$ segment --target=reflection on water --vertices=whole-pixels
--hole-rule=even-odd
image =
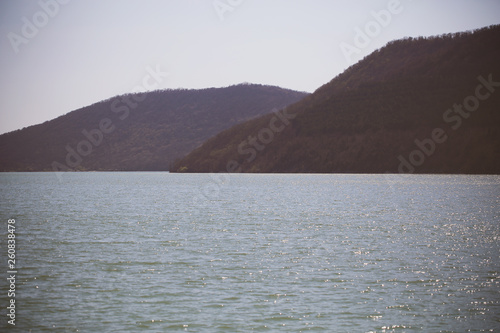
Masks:
[[[166,331],[188,331],[247,332],[252,330],[385,332],[495,330],[500,328],[500,282],[499,220],[500,176],[392,175],[227,175],[219,183],[206,174],[132,173],[68,173],[61,184],[52,173],[0,173],[2,222],[14,217],[17,222],[19,280],[17,328],[34,331],[105,331],[109,332]],[[209,197],[202,192],[207,183],[216,189]],[[7,292],[6,280],[2,279],[2,295]],[[2,237],[1,246],[6,249],[6,237]],[[7,325],[3,314],[1,325]]]

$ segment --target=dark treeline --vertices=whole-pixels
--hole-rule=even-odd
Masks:
[[[408,38],[391,42],[369,55],[299,102],[287,108],[288,114],[295,115],[283,129],[272,133],[268,130],[275,115],[268,115],[238,125],[219,134],[175,164],[174,170],[193,172],[314,172],[320,173],[349,172],[484,173],[500,174],[500,25],[474,31],[427,38]]]
[[[302,98],[308,94],[270,86],[247,84],[242,84],[223,88],[212,88],[197,90],[178,89],[151,92],[143,95],[130,95],[118,96],[72,112],[47,122],[1,135],[0,140],[0,171],[104,170],[168,170],[174,160],[180,158],[212,136],[219,132],[243,121],[271,112],[275,108],[281,108]]]

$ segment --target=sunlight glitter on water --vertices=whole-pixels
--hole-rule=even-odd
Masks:
[[[189,198],[210,178],[206,175],[179,175],[160,173],[76,173],[67,176],[68,184],[55,184],[49,174],[0,174],[3,188],[12,187],[0,200],[2,214],[14,214],[19,222],[19,241],[23,246],[20,266],[19,299],[24,304],[19,319],[20,327],[37,331],[205,331],[244,332],[254,330],[319,331],[453,331],[498,329],[500,320],[500,243],[499,207],[500,179],[495,176],[434,176],[346,175],[234,175],[220,193],[218,198],[195,210]],[[45,198],[39,193],[52,193]]]

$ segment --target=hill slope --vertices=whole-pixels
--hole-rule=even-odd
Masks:
[[[219,134],[185,157],[174,166],[175,170],[193,172],[254,172],[377,173],[388,172],[447,173],[500,173],[500,26],[494,26],[473,32],[452,34],[429,38],[410,38],[392,42],[371,54],[299,102],[286,108],[281,114],[264,116],[236,126]]]
[[[271,112],[273,108],[281,108],[302,98],[308,94],[270,86],[243,84],[224,88],[214,88],[198,90],[169,90],[131,95],[119,96],[72,112],[47,122],[5,134],[0,136],[0,171],[85,170],[167,170],[174,160],[183,156],[207,139],[219,132],[245,120]]]

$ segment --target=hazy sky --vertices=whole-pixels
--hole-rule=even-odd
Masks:
[[[143,89],[222,87],[243,82],[267,84],[304,91],[312,92],[363,57],[392,40],[408,36],[426,36],[468,30],[500,23],[500,1],[494,0],[379,0],[364,1],[342,0],[42,0],[38,1],[0,0],[0,134],[46,121],[81,107],[121,94]]]

